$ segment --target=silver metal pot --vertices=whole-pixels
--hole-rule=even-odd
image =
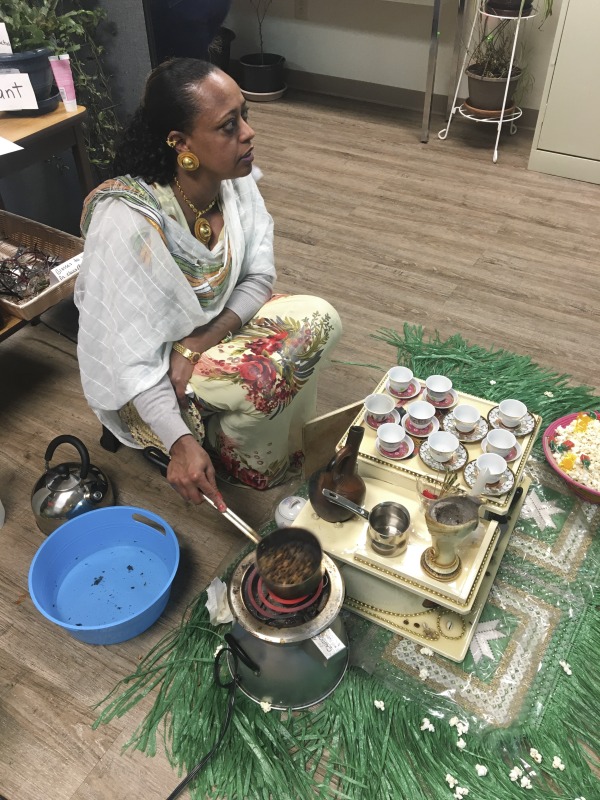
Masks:
[[[410,523],[410,513],[406,507],[396,501],[385,501],[377,504],[370,511],[351,502],[341,495],[324,488],[321,493],[330,501],[344,507],[368,521],[369,525],[368,532],[369,541],[374,550],[381,555],[391,557],[401,554],[407,547],[408,530]]]
[[[50,442],[45,453],[46,470],[36,483],[32,491],[31,502],[36,523],[43,533],[50,534],[63,523],[85,512],[114,504],[111,483],[102,471],[90,463],[88,450],[78,438],[70,435],[60,435]],[[69,444],[76,448],[80,457],[80,462],[66,462],[51,468],[50,461],[57,447],[62,444]]]

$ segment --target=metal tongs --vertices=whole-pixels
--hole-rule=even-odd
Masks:
[[[262,539],[256,531],[229,508],[224,511],[220,511],[215,502],[204,494],[205,501],[221,514],[257,545]],[[162,474],[166,476],[168,466],[170,462],[170,457],[158,448],[153,446],[147,446],[143,451],[146,458],[160,468]]]

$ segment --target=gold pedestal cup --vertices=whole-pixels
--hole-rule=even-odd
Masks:
[[[451,581],[460,573],[461,561],[456,551],[462,540],[479,526],[479,502],[473,498],[455,494],[445,496],[432,502],[425,510],[425,520],[433,544],[423,552],[421,558],[421,567],[429,576],[442,581]]]

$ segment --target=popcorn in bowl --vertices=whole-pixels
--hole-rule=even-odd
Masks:
[[[548,448],[557,466],[570,479],[596,492],[600,492],[600,421],[593,412],[581,412],[567,425],[558,425],[548,441]]]

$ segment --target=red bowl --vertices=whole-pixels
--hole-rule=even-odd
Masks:
[[[574,480],[560,468],[554,457],[549,445],[550,441],[554,436],[558,427],[565,427],[571,423],[581,412],[577,412],[562,417],[551,423],[545,431],[542,438],[542,442],[544,453],[549,464],[556,473],[569,485],[571,489],[577,496],[586,501],[595,504],[600,504],[600,492],[592,489]],[[597,419],[600,419],[600,414],[595,411]]]

